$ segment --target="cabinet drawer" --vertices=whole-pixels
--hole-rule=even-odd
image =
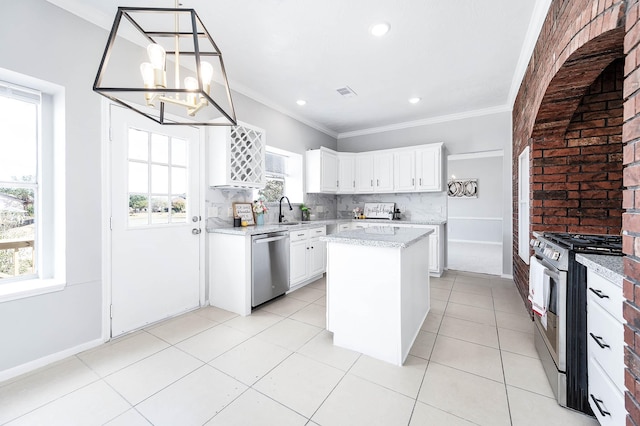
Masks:
[[[338,230],[339,232],[352,229],[352,225],[353,224],[349,223],[338,224]]]
[[[290,234],[290,242],[298,241],[307,239],[308,235],[309,235],[308,230],[298,230],[296,231],[291,231]]]
[[[625,424],[626,412],[624,401],[624,396],[611,381],[595,359],[590,357],[588,362],[589,382],[589,403],[600,424],[604,426],[617,426]]]
[[[593,357],[607,373],[616,386],[622,391],[624,387],[624,332],[623,325],[614,318],[602,308],[599,304],[594,302],[595,295],[589,295],[588,305],[587,326],[587,331],[588,349],[589,357]]]
[[[593,296],[593,300],[602,307],[621,323],[625,323],[622,312],[622,306],[623,300],[622,289],[606,279],[589,269],[587,269],[587,292],[590,298]]]
[[[309,237],[316,237],[325,236],[326,234],[326,227],[322,226],[324,227],[313,228],[308,230],[308,233]]]

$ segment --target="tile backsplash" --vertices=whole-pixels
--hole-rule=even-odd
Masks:
[[[233,222],[233,218],[228,216],[229,211],[235,202],[253,202],[253,190],[249,189],[223,188],[208,188],[206,193],[207,219],[207,227],[217,227],[232,226]],[[337,205],[336,195],[320,194],[305,194],[304,201],[305,205],[309,207],[311,211],[311,220],[319,220],[336,219]],[[293,210],[289,210],[286,201],[283,201],[283,212],[286,221],[301,221],[301,216],[300,203],[292,203]],[[265,217],[265,223],[278,223],[278,218],[279,207],[278,203],[267,203],[268,210]]]
[[[447,216],[447,197],[446,192],[441,192],[437,193],[375,194],[364,194],[342,195],[337,195],[337,218],[353,218],[353,209],[357,207],[363,208],[365,202],[394,202],[401,213],[401,219],[419,221],[442,220],[446,220]]]

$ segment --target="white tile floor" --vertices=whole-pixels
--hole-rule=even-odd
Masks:
[[[432,279],[432,308],[404,366],[398,367],[332,345],[331,334],[324,330],[325,304],[325,280],[320,280],[262,308],[247,318],[209,307],[158,324],[0,385],[0,424],[21,425],[280,425],[540,425],[598,425],[594,419],[557,406],[533,346],[532,325],[512,281],[491,276],[449,271],[442,279]]]

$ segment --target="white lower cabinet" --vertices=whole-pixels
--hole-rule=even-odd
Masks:
[[[624,381],[624,320],[622,316],[622,288],[590,269],[587,269],[587,337],[589,402],[592,410],[601,425],[624,425],[626,416],[624,397],[625,386]],[[610,303],[617,300],[621,303]]]
[[[290,285],[291,289],[305,283],[317,278],[325,272],[326,266],[326,243],[322,242],[319,238],[326,235],[326,227],[322,226],[309,229],[290,231]]]

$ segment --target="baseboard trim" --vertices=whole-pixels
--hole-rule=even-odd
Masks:
[[[513,279],[513,275],[507,274],[501,274],[501,278],[509,279]]]
[[[101,345],[105,342],[101,339],[96,339],[68,349],[52,354],[46,356],[2,371],[0,371],[0,382],[8,380],[23,374],[28,373],[45,366],[64,359],[68,357]]]

